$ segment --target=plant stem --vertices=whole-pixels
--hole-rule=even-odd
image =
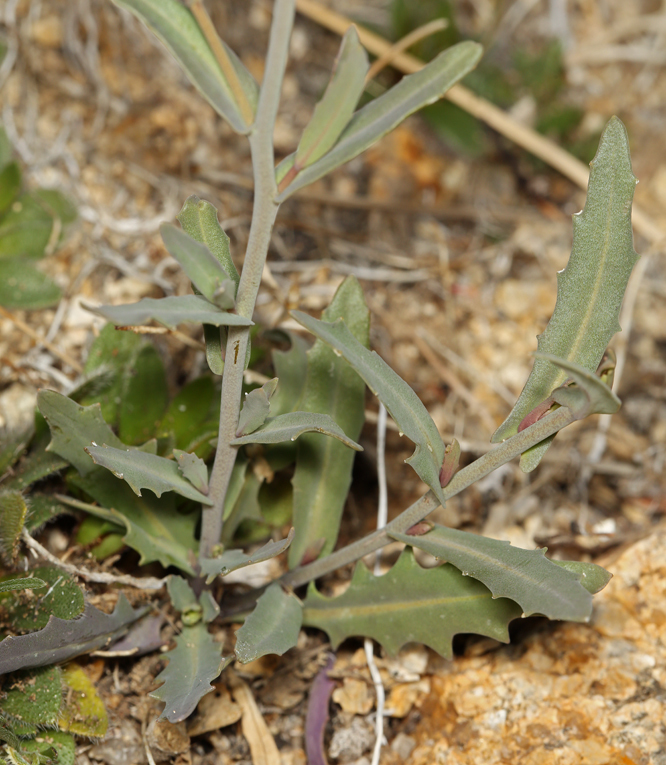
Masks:
[[[389,534],[396,532],[404,534],[410,527],[422,520],[441,504],[430,490],[385,527],[321,559],[295,569],[282,576],[279,581],[286,586],[297,587],[355,561],[393,541]],[[561,407],[501,444],[455,474],[451,481],[443,490],[446,499],[450,498],[541,441],[573,422],[576,418],[573,412],[567,407]]]
[[[273,135],[295,11],[295,0],[276,0],[263,79],[253,131],[249,136],[254,174],[254,204],[248,244],[237,293],[236,312],[246,318],[252,318],[269,245],[272,229],[279,207],[274,200],[277,192],[274,169]],[[241,399],[243,376],[249,339],[249,328],[231,327],[228,335],[221,395],[221,408],[217,450],[210,481],[209,495],[214,502],[211,508],[203,508],[200,550],[200,559],[210,557],[214,547],[219,543],[223,524],[224,501],[238,449],[230,446],[230,442],[236,435]]]

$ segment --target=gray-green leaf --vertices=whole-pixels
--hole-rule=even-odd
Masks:
[[[193,712],[201,698],[214,689],[210,684],[220,673],[233,657],[222,658],[222,645],[214,641],[205,624],[200,623],[190,627],[184,626],[181,634],[176,637],[176,648],[167,654],[169,665],[155,678],[164,684],[149,695],[165,702],[165,708],[160,716],[173,723],[183,721]]]
[[[332,323],[325,322],[295,310],[291,315],[316,336],[325,342],[341,355],[363,379],[373,392],[382,402],[402,433],[415,443],[416,447],[414,454],[406,460],[435,494],[443,505],[445,501],[439,479],[444,457],[445,447],[436,426],[422,403],[411,387],[390,368],[376,352],[368,350],[359,343],[342,320]]]
[[[221,556],[213,559],[204,559],[201,563],[201,572],[207,576],[207,583],[211,583],[216,576],[224,576],[238,569],[273,558],[282,553],[288,548],[294,537],[293,527],[286,538],[277,542],[270,541],[252,554],[246,554],[241,550],[233,549],[223,552]]]
[[[245,436],[252,433],[263,425],[270,412],[270,400],[275,391],[278,384],[278,378],[273,378],[260,387],[245,394],[242,408],[240,413],[238,425],[236,433],[237,437]]]
[[[613,116],[603,132],[597,153],[592,163],[586,204],[583,211],[573,216],[574,237],[572,250],[568,265],[558,276],[557,304],[547,328],[538,339],[538,350],[595,372],[612,336],[619,330],[619,313],[629,275],[638,258],[634,250],[631,223],[631,207],[636,181],[632,172],[627,135],[623,123]],[[497,443],[514,435],[525,416],[552,394],[568,377],[567,372],[546,358],[537,358],[523,391],[509,416],[493,435],[492,442]],[[521,467],[526,473],[535,468],[548,447],[552,438],[525,452],[521,458]]]
[[[557,565],[545,557],[545,549],[527,550],[514,547],[508,542],[491,539],[467,532],[436,525],[425,535],[413,536],[405,534],[391,533],[391,537],[428,553],[455,566],[466,576],[474,577],[487,586],[496,598],[505,597],[517,602],[527,616],[537,613],[552,619],[587,621],[592,610],[592,597],[579,581],[579,577]]]
[[[251,326],[253,322],[238,315],[218,308],[203,297],[195,295],[185,295],[183,296],[171,296],[159,299],[144,298],[136,303],[116,306],[108,305],[88,307],[89,310],[106,318],[117,326],[136,326],[145,324],[149,321],[154,320],[171,329],[182,323],[200,323],[218,326]]]
[[[316,106],[312,117],[304,131],[296,151],[294,167],[296,173],[315,162],[331,149],[350,120],[364,88],[365,77],[369,68],[368,58],[365,50],[361,44],[355,27],[351,26],[343,37],[328,86],[322,98]]]
[[[190,453],[174,448],[173,453],[177,461],[179,469],[184,478],[192,484],[196,489],[204,494],[208,494],[208,469],[205,462],[195,454]]]
[[[174,491],[182,496],[207,505],[213,504],[212,500],[198,490],[182,476],[175,461],[136,450],[116,448],[94,443],[85,449],[95,463],[106,468],[119,478],[125,480],[137,495],[141,497],[141,489],[150,489],[159,497],[165,491]]]
[[[226,270],[206,245],[195,240],[184,231],[166,222],[159,228],[165,245],[170,254],[175,258],[198,291],[209,301],[215,304],[218,308],[229,309],[234,306],[235,286]]]
[[[216,111],[225,118],[237,133],[248,134],[250,127],[243,118],[230,86],[192,13],[179,0],[114,0],[115,4],[132,12],[156,35],[176,58],[191,81]],[[252,76],[231,49],[221,40],[253,112],[258,98],[258,88]]]
[[[482,47],[476,43],[467,41],[458,44],[441,53],[419,72],[405,77],[385,94],[366,105],[355,113],[332,148],[318,160],[303,170],[278,194],[276,201],[281,202],[299,189],[313,182],[358,155],[414,112],[440,98],[448,89],[476,66],[482,54]],[[283,180],[289,168],[293,166],[295,156],[289,155],[276,169],[277,180]]]
[[[268,418],[260,428],[247,435],[235,439],[229,443],[235,446],[253,443],[279,443],[296,440],[300,435],[310,432],[315,432],[334,437],[355,451],[363,451],[362,447],[348,436],[329,415],[306,412],[292,412],[273,418]]]
[[[621,401],[613,392],[610,387],[595,374],[577,364],[565,360],[549,354],[536,353],[537,358],[545,359],[564,370],[574,382],[573,386],[564,386],[553,390],[553,400],[563,406],[567,406],[574,411],[579,419],[595,413],[614,414],[621,408]]]
[[[242,663],[247,663],[267,654],[281,655],[296,645],[303,618],[303,608],[301,602],[295,595],[288,593],[277,583],[272,583],[258,600],[255,608],[245,621],[242,627],[237,631],[235,653],[238,660]]]

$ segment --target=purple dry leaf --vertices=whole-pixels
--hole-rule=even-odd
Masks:
[[[330,653],[326,664],[317,674],[313,682],[309,697],[305,725],[305,746],[308,765],[328,765],[324,749],[324,735],[325,727],[329,717],[329,702],[336,682],[328,677],[328,673],[333,667],[336,658]]]
[[[159,649],[164,643],[160,634],[165,618],[162,613],[148,615],[130,627],[128,633],[118,641],[112,644],[107,650],[116,651],[134,651],[132,657],[139,657],[151,652]]]

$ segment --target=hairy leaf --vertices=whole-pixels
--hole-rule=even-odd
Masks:
[[[52,726],[56,724],[62,701],[60,670],[53,666],[49,666],[28,671],[17,672],[9,678],[3,689],[7,694],[2,701],[2,713],[15,720],[29,725]],[[1,650],[4,641],[0,645]]]
[[[21,756],[31,758],[25,761],[32,765],[40,765],[45,761],[50,765],[75,765],[76,757],[76,741],[70,733],[54,730],[41,731],[37,737],[21,743]]]
[[[179,470],[185,479],[193,485],[196,489],[204,494],[208,495],[208,469],[205,462],[195,454],[193,454],[174,448],[173,453],[177,461]]]
[[[0,675],[21,669],[44,666],[63,662],[82,654],[99,649],[125,632],[128,625],[140,618],[149,608],[132,609],[122,592],[112,614],[105,614],[88,603],[83,614],[77,619],[65,620],[52,616],[44,629],[18,637],[7,637],[0,642]]]
[[[30,310],[38,310],[53,306],[62,298],[62,292],[53,280],[33,265],[22,256],[16,256],[0,259],[0,304],[6,308]]]
[[[286,538],[277,542],[270,541],[253,553],[247,555],[241,550],[232,549],[226,551],[218,558],[201,560],[201,572],[207,576],[207,583],[212,582],[216,576],[224,576],[238,569],[273,558],[282,553],[288,548],[294,537],[293,527]]]
[[[331,150],[296,176],[277,197],[276,201],[281,202],[297,190],[313,182],[337,167],[352,159],[390,131],[412,113],[440,98],[448,89],[476,66],[482,54],[481,46],[472,42],[463,42],[444,51],[419,72],[405,77],[385,94],[366,105],[355,113]],[[293,166],[294,156],[289,156],[275,169],[278,180],[284,179],[287,169]]]
[[[5,560],[10,563],[15,562],[18,555],[20,537],[25,523],[28,509],[26,501],[21,492],[14,490],[0,491],[0,553]]]
[[[458,569],[448,564],[430,569],[420,568],[410,550],[406,549],[391,570],[382,576],[374,577],[361,561],[357,564],[350,586],[343,594],[335,598],[323,597],[311,583],[304,605],[303,625],[321,628],[329,635],[334,648],[349,636],[365,636],[378,640],[390,654],[395,655],[406,642],[421,642],[449,659],[452,655],[451,640],[456,633],[474,633],[490,637],[503,642],[509,642],[508,626],[510,621],[520,616],[522,611],[515,602],[503,598],[495,599],[485,586],[471,577],[464,577]]]
[[[225,118],[237,133],[247,134],[251,126],[245,122],[230,86],[192,13],[179,0],[113,0],[117,5],[134,13],[164,44],[176,58],[192,82],[219,115]],[[255,109],[258,96],[258,88],[252,76],[234,53],[224,42],[220,41],[229,58],[251,107]]]
[[[185,719],[193,712],[201,698],[214,689],[210,684],[220,673],[233,657],[222,658],[222,645],[214,641],[205,624],[199,623],[190,627],[184,626],[181,634],[176,637],[176,648],[165,655],[170,664],[157,676],[156,681],[163,682],[162,686],[149,695],[166,703],[161,716],[174,724]]]
[[[82,509],[89,513],[118,525],[128,530],[123,542],[141,554],[140,563],[146,564],[156,560],[166,567],[175,565],[187,574],[194,575],[193,564],[199,546],[194,536],[195,528],[194,518],[176,510],[174,494],[168,493],[159,499],[150,492],[138,497],[125,482],[118,481],[109,471],[97,467],[96,471],[85,476],[74,476],[71,480],[73,485],[83,490],[97,501],[100,505],[85,505]]]
[[[620,329],[618,317],[628,278],[638,257],[634,250],[631,223],[631,207],[636,181],[632,171],[626,129],[618,118],[613,116],[603,132],[597,153],[592,163],[586,204],[583,211],[573,216],[574,235],[572,252],[567,267],[558,274],[557,302],[550,322],[538,340],[538,351],[578,365],[592,373],[596,370],[611,338]],[[500,442],[514,435],[525,416],[548,397],[568,376],[565,370],[543,357],[536,360],[523,391],[509,416],[493,435],[492,442]],[[533,447],[522,455],[521,468],[526,472],[535,469],[553,438]]]
[[[61,669],[61,680],[65,691],[64,700],[58,719],[58,727],[62,730],[81,736],[92,738],[101,738],[106,734],[109,720],[105,706],[96,689],[94,684],[79,664],[72,662]]]
[[[356,451],[363,451],[362,447],[350,438],[346,434],[329,415],[306,412],[292,412],[273,418],[268,418],[262,427],[244,436],[234,439],[230,443],[235,446],[253,443],[272,444],[293,441],[303,434],[310,432],[320,433],[337,439],[347,446]]]
[[[242,663],[247,663],[267,654],[281,655],[296,645],[303,618],[303,608],[301,602],[295,595],[288,593],[277,583],[272,583],[258,600],[255,608],[245,621],[242,627],[237,631],[235,653],[238,660]]]
[[[115,306],[110,305],[89,307],[91,311],[104,317],[118,326],[132,326],[143,325],[147,322],[153,320],[171,329],[182,323],[200,323],[218,326],[251,326],[253,322],[236,314],[221,310],[201,296],[193,295],[171,296],[159,299],[145,298],[135,303]]]
[[[376,352],[368,350],[356,340],[343,321],[339,320],[333,324],[313,318],[299,311],[293,311],[292,316],[316,336],[328,344],[344,358],[363,379],[373,392],[382,402],[402,432],[416,444],[415,453],[406,460],[444,505],[444,498],[439,477],[444,460],[445,448],[436,426],[422,403],[411,387],[390,368]]]
[[[294,505],[293,514],[296,536],[289,553],[289,565],[292,569],[304,560],[327,554],[334,548],[351,480],[354,452],[336,438],[323,438],[317,433],[301,435],[297,443],[296,468],[292,482],[294,490]],[[303,395],[297,406],[300,411],[329,415],[352,442],[358,439],[364,422],[365,386],[360,376],[336,352],[320,339],[307,353],[308,365]],[[344,320],[347,334],[359,348],[365,351],[369,343],[369,314],[359,282],[355,277],[348,277],[339,287],[331,303],[322,316],[327,321]]]
[[[48,390],[39,390],[36,404],[50,427],[52,439],[47,449],[65,459],[76,468],[81,475],[86,475],[94,470],[95,466],[89,455],[85,452],[85,448],[95,443],[105,443],[118,448],[123,446],[122,442],[118,439],[102,417],[100,404],[94,404],[88,407],[83,407],[62,394]]]
[[[0,593],[6,593],[6,592],[45,587],[47,583],[41,579],[34,577],[28,576],[22,578],[0,581]]]
[[[86,448],[86,452],[90,455],[95,463],[108,469],[118,478],[125,480],[137,495],[141,497],[141,489],[150,489],[159,498],[163,492],[174,491],[182,496],[204,504],[212,504],[212,500],[198,490],[182,476],[175,461],[136,450],[114,448],[105,445],[99,446],[94,444]]]
[[[3,600],[1,607],[5,617],[12,625],[13,632],[30,632],[44,628],[52,615],[65,620],[74,619],[82,613],[85,605],[83,593],[72,575],[52,567],[37,567],[30,574],[44,581],[44,586],[31,588],[30,591],[17,593]]]
[[[213,205],[193,195],[186,200],[177,218],[185,232],[196,241],[204,244],[222,266],[225,272],[234,282],[237,287],[240,280],[240,276],[231,256],[228,236],[221,228],[218,219],[217,211]]]
[[[253,390],[245,394],[242,407],[240,413],[236,436],[241,437],[252,433],[263,425],[270,412],[270,400],[275,391],[279,379],[274,378],[266,383],[261,387]]]
[[[509,598],[517,602],[527,616],[537,613],[552,619],[576,621],[588,621],[592,608],[592,597],[579,581],[579,577],[546,558],[544,549],[526,550],[514,547],[509,543],[454,529],[436,525],[426,534],[415,536],[390,532],[392,538],[427,552],[437,558],[453,564],[466,576],[470,576],[482,582],[496,598]]]
[[[161,226],[160,231],[165,245],[170,254],[177,260],[194,286],[205,298],[218,307],[224,309],[233,309],[236,285],[218,260],[212,253],[206,244],[200,243],[190,236],[183,230],[177,228],[171,224],[166,223]]]
[[[304,131],[296,151],[294,166],[296,172],[316,162],[333,147],[351,118],[359,99],[363,92],[365,79],[369,66],[367,54],[360,42],[356,29],[353,25],[343,36],[329,84],[322,98],[316,106],[312,117]]]

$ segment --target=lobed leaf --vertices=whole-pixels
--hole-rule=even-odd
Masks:
[[[170,329],[182,323],[201,323],[216,326],[251,326],[253,322],[236,314],[221,310],[201,296],[193,295],[171,296],[159,299],[145,298],[135,303],[115,306],[110,305],[90,307],[88,309],[112,322],[117,326],[138,326],[154,320]]]
[[[178,464],[178,469],[185,479],[194,486],[194,488],[206,495],[208,494],[208,469],[205,462],[195,454],[193,454],[174,448],[173,452]]]
[[[105,443],[118,448],[124,446],[103,419],[100,404],[94,404],[88,407],[83,407],[62,394],[48,390],[40,390],[37,397],[37,406],[49,426],[51,433],[51,441],[47,449],[61,457],[75,467],[81,475],[86,475],[95,469],[95,465],[84,449],[96,442]]]
[[[415,443],[416,447],[414,454],[406,460],[435,494],[443,505],[445,501],[439,478],[445,455],[445,448],[436,426],[422,403],[411,387],[390,368],[376,352],[368,350],[360,344],[341,320],[331,323],[315,319],[299,311],[293,311],[292,316],[310,331],[340,354],[362,378],[374,393],[382,402],[402,433]]]
[[[220,557],[201,560],[201,572],[207,576],[207,583],[212,582],[216,576],[224,576],[238,569],[273,558],[282,553],[289,547],[294,537],[293,527],[286,538],[277,542],[271,541],[253,553],[247,555],[241,550],[232,549],[225,551]]]
[[[268,654],[282,655],[297,644],[303,617],[303,608],[299,599],[294,595],[283,590],[280,584],[273,582],[258,600],[254,610],[246,619],[243,625],[236,633],[235,655],[241,663],[247,663]]]
[[[475,42],[461,42],[444,51],[418,72],[404,78],[386,93],[357,111],[348,123],[333,147],[317,161],[297,174],[295,178],[276,197],[276,202],[282,202],[297,190],[317,180],[335,168],[352,159],[394,128],[407,117],[422,107],[439,99],[448,89],[476,66],[482,54],[482,47]],[[289,169],[294,166],[295,155],[289,155],[276,169],[277,181],[284,180]]]
[[[296,536],[289,553],[289,568],[333,551],[338,535],[343,509],[347,498],[355,455],[346,444],[335,438],[322,439],[320,435],[313,433],[299,436],[296,450],[296,466],[293,479],[293,522],[296,529]],[[321,339],[307,353],[307,371],[302,397],[296,406],[300,411],[329,415],[346,435],[348,442],[358,440],[364,421],[365,399],[365,386],[361,376]],[[369,313],[360,284],[355,277],[348,277],[341,284],[323,315],[326,321],[345,320],[348,335],[359,348],[365,350],[369,343]]]
[[[167,654],[168,666],[154,679],[164,684],[149,695],[165,702],[165,708],[160,717],[174,723],[184,720],[193,712],[201,698],[214,689],[210,683],[220,674],[233,657],[222,658],[222,645],[214,641],[205,624],[199,623],[193,626],[184,626],[181,634],[176,637],[176,648]]]
[[[411,550],[406,548],[392,569],[382,576],[376,578],[361,561],[357,564],[350,586],[342,595],[332,598],[320,594],[312,582],[304,602],[303,625],[320,628],[328,634],[335,649],[347,637],[363,636],[375,639],[393,656],[407,642],[421,642],[449,659],[452,655],[451,640],[456,633],[473,633],[490,637],[502,642],[509,642],[508,624],[523,612],[514,601],[502,598],[495,599],[485,585],[470,577],[464,577],[458,569],[448,564],[430,569],[420,568]]]
[[[224,117],[235,131],[242,134],[248,134],[250,127],[243,118],[230,86],[192,13],[179,0],[114,0],[115,4],[132,12],[158,37],[179,62],[190,80],[220,116]],[[224,42],[220,41],[228,56],[253,111],[255,110],[258,97],[258,88],[252,76],[235,54]]]
[[[199,491],[187,480],[182,476],[175,461],[136,450],[122,449],[94,443],[85,449],[95,463],[110,470],[116,477],[126,481],[137,495],[141,497],[141,489],[150,489],[159,498],[163,492],[174,491],[178,494],[194,501],[209,505],[214,503],[207,496]]]
[[[636,181],[632,172],[627,135],[623,123],[615,116],[608,123],[602,135],[597,153],[591,165],[587,199],[584,210],[573,216],[574,239],[568,266],[558,274],[557,301],[554,312],[544,332],[538,339],[538,351],[595,372],[612,336],[620,329],[618,317],[628,278],[638,258],[634,250],[631,223],[631,207]],[[550,396],[568,377],[567,372],[544,356],[536,359],[531,373],[511,413],[493,435],[491,441],[497,443],[514,435],[525,416]],[[525,452],[521,458],[521,468],[527,473],[535,468],[551,442],[551,438]]]
[[[170,493],[158,498],[151,493],[147,493],[140,497],[133,492],[127,483],[119,481],[109,472],[101,467],[85,476],[74,476],[70,479],[72,484],[94,498],[100,505],[85,505],[84,509],[88,513],[116,524],[127,530],[123,542],[140,553],[140,564],[146,564],[157,560],[165,567],[175,565],[187,574],[194,575],[193,563],[198,549],[198,543],[195,537],[195,523],[192,516],[179,511],[175,504],[175,495]]]
[[[538,613],[553,619],[576,621],[588,621],[592,610],[592,597],[576,575],[546,558],[544,549],[526,550],[514,547],[509,543],[454,529],[435,525],[428,533],[417,536],[388,532],[392,538],[424,551],[437,558],[452,564],[466,576],[471,576],[483,583],[496,598],[509,598],[519,604],[526,616]]]
[[[314,432],[331,436],[355,451],[363,451],[362,447],[348,436],[329,415],[306,412],[292,412],[273,418],[268,418],[262,427],[244,436],[236,438],[230,442],[233,447],[253,443],[260,443],[264,444],[279,443],[296,440],[303,433]]]
[[[316,106],[312,117],[304,131],[295,154],[294,168],[296,173],[317,161],[333,147],[351,118],[360,97],[364,91],[365,79],[369,66],[367,54],[360,42],[356,28],[352,25],[343,36],[340,47],[326,91]]]
[[[88,603],[83,614],[77,619],[65,620],[52,616],[44,629],[18,637],[9,636],[0,642],[0,675],[26,668],[39,667],[60,663],[79,655],[99,649],[125,632],[127,626],[142,616],[149,608],[132,609],[122,592],[112,614],[105,614]]]

